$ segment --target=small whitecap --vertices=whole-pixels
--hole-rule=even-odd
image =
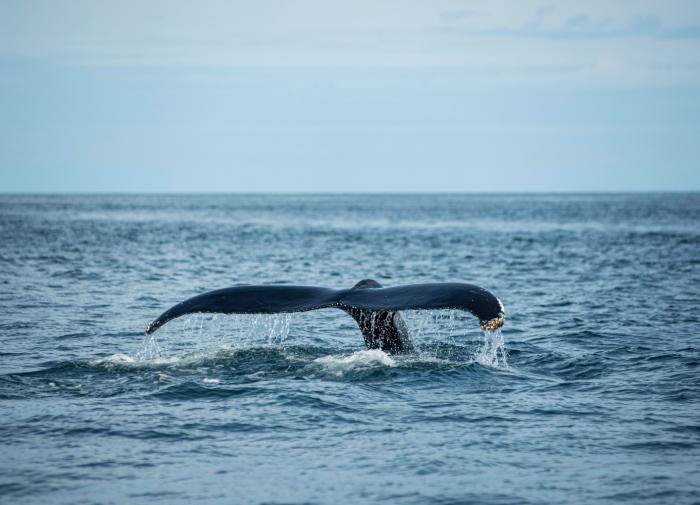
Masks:
[[[166,382],[172,379],[173,378],[169,375],[164,373],[159,373],[156,375],[155,382],[159,383],[162,382]]]
[[[132,357],[122,353],[118,353],[107,357],[98,359],[90,362],[90,365],[97,366],[107,364],[135,363],[137,361]]]
[[[208,384],[219,384],[222,382],[218,379],[210,378],[204,378],[202,381],[203,383]]]

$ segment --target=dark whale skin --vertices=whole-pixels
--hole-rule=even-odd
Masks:
[[[383,287],[375,280],[365,279],[349,289],[337,290],[315,286],[247,285],[224,288],[192,297],[170,308],[147,326],[146,333],[151,334],[167,322],[183,315],[193,313],[262,314],[300,312],[332,307],[344,310],[357,321],[368,349],[381,349],[387,352],[409,352],[414,348],[400,310],[439,309],[456,309],[470,312],[478,318],[483,329],[493,330],[499,328],[505,322],[505,312],[502,304],[496,296],[481,287],[465,283],[431,283],[389,287]]]

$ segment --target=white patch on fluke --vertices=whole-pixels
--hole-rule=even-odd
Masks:
[[[382,366],[392,367],[397,365],[393,358],[382,350],[372,349],[373,350],[358,351],[348,356],[325,356],[314,360],[314,363],[320,365],[326,372],[339,377],[348,372],[375,367]]]

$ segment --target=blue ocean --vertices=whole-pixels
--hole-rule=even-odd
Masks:
[[[224,504],[314,504],[318,503],[489,504],[700,503],[700,193],[683,194],[181,195],[0,195],[0,502],[10,504]],[[290,284],[348,288],[368,277],[386,286],[432,282],[469,282],[495,293],[505,305],[506,324],[495,332],[482,331],[473,315],[454,310],[410,311],[403,313],[417,350],[405,355],[366,349],[356,322],[337,309],[278,315],[193,314],[174,320],[148,338],[145,325],[173,304],[205,291],[241,284]]]

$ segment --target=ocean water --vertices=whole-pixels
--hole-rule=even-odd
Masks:
[[[700,492],[700,194],[552,195],[222,195],[0,196],[0,503],[484,503],[698,503]],[[386,285],[441,281],[471,282],[489,289],[504,302],[508,320],[500,333],[483,333],[474,317],[454,311],[417,311],[404,314],[418,351],[401,356],[366,350],[354,321],[337,309],[275,316],[192,315],[170,322],[148,340],[143,333],[147,322],[175,303],[204,291],[236,284],[306,284],[342,288],[371,277]]]

